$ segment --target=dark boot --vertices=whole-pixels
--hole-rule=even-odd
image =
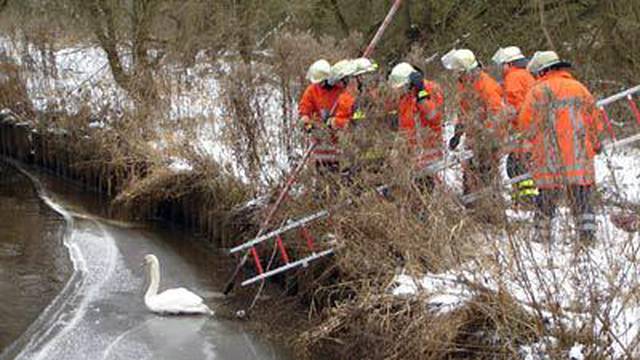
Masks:
[[[540,190],[535,202],[536,207],[535,216],[535,231],[534,236],[544,243],[550,243],[552,239],[552,220],[556,212],[558,197],[558,191],[554,190]]]
[[[575,220],[575,224],[577,228],[580,243],[585,246],[591,246],[595,243],[596,237],[597,226],[595,213],[593,207],[593,190],[591,186],[571,186],[569,190],[569,199]]]

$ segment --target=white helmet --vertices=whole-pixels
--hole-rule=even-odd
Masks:
[[[354,64],[356,68],[356,70],[353,75],[353,76],[357,76],[363,74],[373,72],[377,70],[378,66],[378,65],[370,60],[370,59],[362,57],[363,58],[358,58],[354,60],[353,61]]]
[[[565,67],[571,67],[571,63],[561,60],[556,52],[552,51],[539,51],[534,54],[526,69],[536,76],[542,71],[552,66],[557,65]]]
[[[403,62],[396,65],[392,70],[388,78],[389,83],[392,88],[398,89],[408,84],[410,80],[409,78],[411,73],[415,72],[417,70],[413,66],[405,62]]]
[[[492,60],[495,64],[500,65],[523,59],[525,58],[520,48],[515,46],[511,46],[504,48],[499,48],[492,58]]]
[[[352,76],[356,73],[358,69],[355,63],[352,59],[344,59],[346,60],[341,60],[336,63],[332,66],[329,79],[329,83],[334,84],[343,79],[347,77]]]
[[[314,84],[319,83],[328,79],[330,75],[331,67],[330,63],[326,60],[322,59],[316,61],[310,66],[306,75],[307,80]]]
[[[479,65],[473,52],[467,49],[453,49],[444,55],[441,59],[443,65],[446,69],[459,72],[467,72],[476,69]]]

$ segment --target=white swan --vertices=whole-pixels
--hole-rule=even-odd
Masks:
[[[178,288],[170,289],[158,294],[160,276],[159,261],[155,255],[150,254],[145,256],[144,260],[144,264],[147,268],[148,274],[150,279],[150,283],[144,297],[145,304],[150,311],[161,314],[204,314],[213,315],[214,313],[203,301],[201,297],[184,288]]]

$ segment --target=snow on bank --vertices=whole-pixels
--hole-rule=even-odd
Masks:
[[[178,173],[191,172],[193,169],[192,165],[187,161],[185,159],[177,158],[173,158],[171,163],[169,164],[168,168],[175,173]]]
[[[93,114],[102,114],[87,126],[93,128],[108,128],[111,121],[118,120],[108,118],[109,114],[120,116],[124,110],[133,108],[132,102],[125,92],[118,86],[111,73],[106,54],[100,47],[82,44],[53,51],[52,56],[43,56],[43,52],[34,46],[6,36],[0,36],[0,52],[20,66],[27,86],[27,92],[37,110],[49,110],[64,111],[73,114],[88,106]],[[199,154],[212,159],[230,169],[238,178],[248,181],[248,176],[239,164],[239,154],[234,154],[230,145],[225,139],[225,131],[233,127],[236,120],[223,104],[224,94],[220,84],[221,77],[233,70],[229,60],[210,60],[202,53],[197,56],[194,64],[188,67],[171,64],[163,64],[155,75],[161,91],[160,95],[168,106],[162,120],[192,124],[196,131],[185,132],[172,130],[171,136],[178,141],[190,143]],[[255,98],[251,105],[261,113],[262,138],[266,141],[265,147],[274,150],[262,155],[265,165],[259,180],[264,184],[272,182],[289,170],[289,162],[286,153],[279,142],[283,137],[281,133],[280,115],[283,110],[281,93],[273,84],[265,83],[255,90]],[[193,164],[175,165],[172,155],[166,154],[167,146],[159,140],[154,147],[170,166],[170,170],[189,171]],[[126,70],[131,66],[130,54],[122,50],[121,60]],[[163,133],[164,129],[158,129],[158,133]]]
[[[554,223],[554,240],[551,245],[536,242],[529,232],[510,237],[504,233],[485,243],[485,251],[474,260],[446,273],[426,274],[416,277],[405,274],[397,275],[392,292],[397,296],[412,296],[418,293],[426,297],[430,311],[443,313],[454,310],[473,300],[477,289],[506,291],[534,316],[540,317],[552,328],[560,325],[566,329],[582,330],[586,327],[595,338],[611,339],[606,345],[612,359],[630,356],[629,351],[635,351],[632,356],[640,356],[637,344],[640,338],[640,305],[636,293],[640,285],[640,269],[637,252],[640,247],[640,238],[637,234],[631,235],[616,228],[609,220],[608,208],[604,207],[597,216],[599,227],[597,244],[584,252],[578,253],[567,236],[571,231],[572,218],[565,208]],[[605,197],[611,196],[638,203],[640,198],[640,151],[631,149],[605,155],[597,159],[598,184]],[[546,359],[546,351],[539,343],[522,347],[522,357],[526,359]],[[568,359],[583,359],[588,350],[583,345],[577,344],[567,352]],[[545,340],[545,345],[556,346]]]

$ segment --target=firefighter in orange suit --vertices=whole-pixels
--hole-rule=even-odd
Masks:
[[[322,168],[337,169],[339,152],[336,135],[327,130],[325,124],[329,117],[331,110],[335,105],[339,96],[344,88],[339,84],[333,84],[329,83],[329,79],[331,72],[331,65],[325,60],[318,60],[311,65],[307,73],[307,78],[311,83],[304,92],[299,102],[298,110],[300,119],[305,129],[310,135],[311,139],[316,145],[311,155],[311,159],[317,167]]]
[[[595,105],[595,100],[586,87],[574,78],[568,70],[570,63],[561,60],[554,51],[543,51],[535,53],[528,66],[528,70],[533,73],[537,81],[524,100],[518,119],[517,126],[531,144],[533,177],[540,191],[537,203],[536,223],[541,237],[551,240],[551,220],[555,213],[559,199],[563,196],[567,196],[575,218],[576,226],[581,240],[590,243],[594,240],[597,228],[592,200],[595,184],[594,156],[602,149],[600,140],[603,130],[603,124]]]
[[[512,179],[525,174],[529,171],[527,166],[530,162],[530,153],[521,136],[516,130],[517,117],[525,97],[535,82],[533,75],[526,68],[528,61],[517,46],[513,46],[498,49],[491,60],[500,68],[502,74],[504,98],[507,105],[512,107],[514,114],[509,123],[509,143],[507,147],[508,156],[506,165],[507,175]],[[532,204],[538,192],[533,179],[527,178],[513,183],[513,198],[517,203]]]
[[[460,110],[458,114],[454,135],[449,142],[450,151],[456,149],[460,142],[462,135],[466,134],[466,144],[473,152],[473,158],[464,164],[463,181],[464,194],[468,194],[489,186],[497,175],[500,151],[506,136],[505,113],[507,109],[504,104],[502,88],[490,75],[483,71],[473,52],[467,49],[454,49],[441,58],[444,68],[458,73],[458,93]]]
[[[333,77],[334,81],[341,81],[345,89],[338,98],[334,116],[330,121],[330,125],[334,128],[339,129],[343,129],[356,125],[359,121],[364,120],[365,116],[364,110],[361,105],[362,97],[367,95],[364,82],[362,81],[365,74],[369,74],[377,70],[378,66],[369,59],[364,58],[349,60],[351,65],[342,68],[334,66],[335,68]]]
[[[437,83],[424,79],[423,74],[408,63],[399,63],[392,70],[388,79],[391,88],[401,93],[398,105],[398,130],[405,137],[414,160],[413,167],[418,173],[430,164],[442,158],[443,154],[443,143],[442,136],[444,101],[443,92]],[[434,185],[433,176],[425,176],[420,183],[430,190]]]

